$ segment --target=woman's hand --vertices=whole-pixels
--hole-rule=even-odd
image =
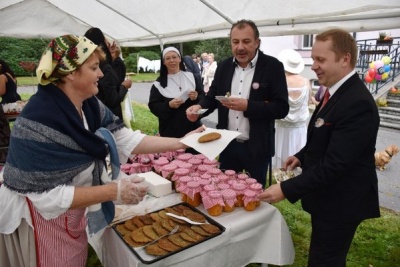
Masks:
[[[127,79],[123,81],[122,84],[126,89],[130,89],[132,85],[132,83],[133,83],[131,79]]]
[[[186,134],[185,137],[195,133],[200,133],[206,130],[206,127],[207,126],[203,125],[194,130]]]
[[[170,102],[169,100],[169,104],[170,108],[172,108],[176,109],[180,107],[180,104],[181,106],[184,102],[184,101],[178,98],[176,98],[172,99]]]
[[[190,90],[188,94],[190,99],[193,101],[197,100],[198,96],[198,92],[194,90]]]
[[[144,178],[132,175],[127,177],[121,178],[115,181],[117,184],[117,195],[116,204],[136,204],[140,202],[144,197],[147,193],[148,189],[147,185],[144,182]]]
[[[198,112],[201,108],[201,106],[199,105],[192,105],[194,106],[190,106],[186,111],[186,114],[189,121],[193,122],[197,121],[199,117]]]

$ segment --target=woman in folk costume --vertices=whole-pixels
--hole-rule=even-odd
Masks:
[[[196,85],[194,75],[190,72],[186,71],[180,52],[175,47],[168,47],[163,50],[160,71],[160,75],[152,85],[148,105],[151,112],[158,118],[159,124],[159,132],[161,136],[172,137],[180,137],[202,125],[199,120],[192,122],[187,119],[186,110],[191,105],[198,103],[200,97],[204,97],[204,92],[200,84]]]
[[[97,233],[108,225],[114,217],[114,203],[127,204],[136,204],[142,200],[148,190],[142,179],[134,176],[122,176],[119,171],[120,162],[126,162],[130,154],[158,152],[186,148],[178,139],[148,136],[124,127],[121,121],[100,101],[94,96],[98,93],[97,82],[103,75],[99,67],[100,61],[104,59],[104,53],[87,38],[70,35],[65,35],[52,40],[42,57],[36,73],[39,81],[37,94],[33,95],[21,114],[17,119],[12,130],[9,152],[3,175],[4,182],[0,189],[0,266],[50,266],[86,266],[88,240],[86,226],[90,235]],[[109,154],[112,165],[112,176],[108,177],[105,165],[105,158]]]

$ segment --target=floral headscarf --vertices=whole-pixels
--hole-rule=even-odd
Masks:
[[[93,52],[97,46],[87,38],[73,35],[63,35],[52,40],[44,52],[41,59],[38,67],[36,71],[39,84],[46,85],[52,82],[54,82],[67,75],[79,67]]]

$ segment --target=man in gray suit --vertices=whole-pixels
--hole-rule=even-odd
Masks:
[[[262,200],[272,203],[278,202],[286,198],[293,203],[301,199],[303,209],[311,214],[312,230],[308,264],[309,267],[346,267],[346,258],[356,230],[358,226],[364,219],[380,217],[378,194],[378,186],[374,155],[380,119],[375,101],[363,82],[355,71],[355,66],[357,58],[357,48],[355,40],[348,32],[338,29],[332,29],[317,35],[312,50],[312,57],[314,61],[312,67],[316,74],[320,83],[328,88],[324,96],[325,100],[320,102],[310,120],[306,145],[296,154],[285,161],[284,168],[291,169],[298,166],[302,166],[302,174],[296,177],[272,186],[259,195]]]

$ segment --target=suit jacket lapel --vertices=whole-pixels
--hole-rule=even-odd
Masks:
[[[345,94],[347,89],[355,82],[356,82],[358,78],[358,74],[357,73],[353,75],[341,85],[337,91],[331,96],[329,100],[326,104],[321,110],[321,107],[322,103],[319,103],[310,120],[309,126],[308,129],[308,133],[312,134],[311,133],[315,127],[314,127],[316,119],[319,118],[324,118],[327,113],[331,110],[344,95]]]
[[[263,73],[265,70],[266,69],[262,66],[265,65],[265,61],[264,54],[260,52],[258,54],[257,64],[256,62],[255,70],[252,81],[250,86],[252,86],[252,84],[256,82],[259,83],[262,79]],[[250,90],[249,99],[257,99],[257,94],[258,90],[251,90],[251,87]]]

